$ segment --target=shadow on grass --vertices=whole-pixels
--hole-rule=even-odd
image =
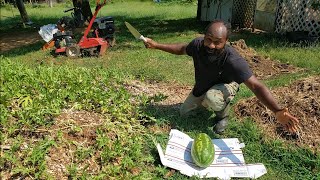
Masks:
[[[144,112],[148,115],[156,118],[160,124],[164,123],[168,123],[171,127],[173,129],[177,129],[183,131],[193,131],[204,132],[208,134],[213,138],[215,138],[219,136],[214,134],[213,135],[212,128],[214,124],[213,116],[214,118],[213,112],[209,111],[204,108],[200,108],[193,111],[187,116],[180,116],[179,113],[179,108],[181,104],[180,102],[179,104],[163,105],[150,105],[142,108]]]
[[[139,30],[141,34],[145,35],[146,37],[161,36],[167,37],[174,36],[177,34],[192,30],[198,32],[202,31],[205,27],[205,23],[198,22],[195,18],[191,18],[172,20],[163,20],[159,19],[155,16],[145,16],[141,18],[129,18],[125,16],[114,16],[116,28],[116,41],[118,46],[113,47],[114,50],[130,48],[131,50],[134,46],[124,44],[122,43],[130,41],[134,42],[135,40],[131,33],[129,32],[124,23],[126,21],[130,22],[133,26]],[[42,25],[53,24],[59,20],[55,18],[47,18],[39,19],[34,21],[35,26],[32,28],[28,27],[24,28],[19,26],[16,18],[11,19],[7,18],[1,22],[2,27],[0,30],[1,34],[6,34],[9,36],[13,33],[11,28],[15,29],[14,33],[20,33],[19,37],[20,36],[26,36],[23,38],[28,39],[29,33],[33,32],[37,32]],[[12,57],[17,56],[23,55],[28,52],[33,51],[37,51],[42,46],[38,43],[33,44],[28,44],[28,51],[18,51],[14,49],[3,53],[4,55]],[[16,49],[22,49],[18,45]],[[45,41],[42,41],[42,45],[44,45]],[[10,38],[14,41],[15,37]],[[81,38],[77,38],[76,41],[77,41]],[[188,25],[188,27],[185,26]]]
[[[312,42],[303,41],[297,42],[292,42],[284,35],[268,32],[262,32],[260,33],[252,32],[248,30],[244,30],[235,33],[231,33],[230,40],[231,41],[235,41],[240,39],[244,39],[247,45],[252,47],[259,48],[265,47],[270,48],[289,47],[310,47],[317,46],[317,44],[320,44],[318,41]]]
[[[32,24],[30,25],[23,24],[20,16],[16,16],[12,17],[9,17],[5,19],[1,20],[0,27],[0,33],[20,32],[29,32],[38,31],[41,26],[49,24],[54,24],[58,21],[60,17],[58,18],[43,18],[39,19],[31,18],[30,19],[32,22]],[[69,16],[67,15],[61,14],[61,17],[65,16]]]
[[[200,33],[202,33],[207,23],[200,22],[194,18],[177,19],[167,20],[157,19],[157,16],[145,16],[141,18],[129,18],[125,16],[114,16],[115,21],[116,25],[116,33],[117,41],[120,42],[126,41],[135,39],[131,33],[130,33],[124,23],[126,21],[135,27],[140,33],[146,37],[150,37],[152,38],[157,36],[164,37],[168,37],[177,36],[177,34],[182,34],[188,31],[194,31]]]
[[[39,41],[35,43],[22,46],[19,46],[10,50],[2,52],[0,52],[0,55],[2,55],[6,57],[14,57],[24,55],[29,53],[34,52],[41,50],[41,49],[45,42]]]
[[[3,55],[7,57],[12,57],[24,55],[31,52],[35,52],[41,50],[41,48],[45,43],[45,42],[38,33],[41,26],[57,22],[57,18],[48,18],[33,20],[33,24],[29,26],[23,26],[20,19],[14,18],[7,18],[1,21],[1,26],[0,30],[1,36],[0,43],[1,41],[1,46],[0,55]]]
[[[195,18],[173,19],[162,19],[156,16],[144,16],[139,18],[135,18],[124,16],[116,16],[118,15],[112,17],[115,19],[116,31],[115,35],[116,39],[116,45],[111,49],[116,50],[135,49],[134,43],[138,42],[136,41],[132,35],[128,30],[124,23],[126,21],[130,23],[142,34],[146,37],[154,38],[161,43],[161,39],[158,37],[165,38],[171,38],[176,39],[176,36],[179,36],[183,34],[187,34],[191,32],[197,34],[203,34],[205,28],[208,24],[208,22],[199,21]],[[276,48],[286,46],[290,43],[282,36],[276,34],[270,33],[261,33],[259,34],[248,31],[244,31],[231,35],[230,40],[233,41],[240,39],[244,39],[248,46],[255,47],[257,48],[266,46],[272,48]],[[28,38],[28,32],[34,31],[38,31],[41,26],[54,23],[53,24],[57,22],[59,18],[44,18],[40,19],[35,19],[34,22],[36,28],[18,28],[14,30],[25,34],[25,38]],[[13,22],[18,20],[15,18],[7,18],[1,22],[2,27],[0,30],[1,33],[8,33],[12,32],[10,25]],[[10,51],[5,55],[16,56],[23,55],[25,51]],[[39,50],[39,44],[35,45],[30,44],[29,51],[31,50],[35,51]],[[61,17],[66,15],[65,14],[61,14]],[[77,38],[76,41],[77,41],[81,38]],[[45,43],[43,40],[42,45]],[[36,49],[31,49],[34,47]]]

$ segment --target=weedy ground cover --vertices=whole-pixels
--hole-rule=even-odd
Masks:
[[[237,137],[246,144],[244,154],[247,162],[252,163],[260,162],[266,165],[269,172],[260,179],[319,179],[320,156],[318,152],[313,152],[306,147],[299,147],[291,143],[287,143],[279,139],[273,139],[263,134],[262,129],[250,119],[239,121],[233,115],[230,126],[222,137],[212,133],[211,113],[204,111],[185,119],[178,116],[177,109],[181,101],[164,105],[156,105],[178,94],[180,87],[191,87],[194,81],[192,60],[186,56],[176,56],[161,52],[145,49],[142,43],[134,39],[125,27],[124,21],[130,22],[144,35],[160,42],[189,42],[195,37],[201,35],[206,24],[198,23],[195,19],[197,6],[193,4],[158,3],[137,1],[129,2],[116,1],[106,5],[98,16],[110,15],[114,17],[117,28],[116,37],[116,46],[108,50],[105,56],[98,58],[87,57],[73,60],[63,56],[55,58],[47,51],[39,50],[44,42],[39,41],[23,47],[1,52],[0,67],[0,101],[1,155],[0,164],[1,176],[5,178],[23,177],[28,179],[50,179],[72,178],[95,179],[161,179],[165,178],[176,179],[189,179],[179,173],[174,173],[161,165],[154,143],[156,141],[164,145],[167,140],[170,128],[177,128],[193,136],[199,132],[206,132],[213,138]],[[231,37],[231,41],[244,38],[248,46],[254,48],[257,52],[282,62],[307,69],[303,71],[269,78],[263,81],[272,88],[275,88],[289,84],[293,81],[311,75],[320,75],[320,45],[305,47],[293,45],[273,36],[242,33]],[[31,19],[37,24],[44,25],[57,22],[59,18],[66,14],[61,13],[71,4],[65,3],[51,9],[42,5],[32,6],[27,4],[27,10]],[[156,88],[152,95],[147,91],[146,86],[135,93],[129,90],[127,84],[134,81],[148,83],[159,82],[177,87],[170,97],[158,92]],[[19,20],[18,11],[6,6],[1,8],[1,33],[9,33]],[[240,100],[252,96],[251,92],[243,86],[233,104]],[[27,38],[29,33],[36,33],[37,29],[16,30]]]

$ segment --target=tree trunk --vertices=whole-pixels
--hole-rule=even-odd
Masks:
[[[201,11],[202,1],[204,0],[198,0],[197,13],[197,18],[196,16],[197,20],[201,20]]]
[[[29,18],[23,2],[23,0],[16,0],[16,4],[19,10],[23,23],[27,23],[31,21],[30,20]]]
[[[75,10],[75,16],[81,17],[82,15],[84,19],[84,20],[88,21],[89,23],[93,15],[91,10],[89,0],[72,0],[73,2],[74,7],[77,7],[81,9],[79,12],[79,10]]]
[[[48,0],[49,2],[49,7],[52,8],[53,6],[53,0]]]

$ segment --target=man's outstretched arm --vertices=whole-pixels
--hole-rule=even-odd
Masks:
[[[158,49],[163,51],[178,55],[182,55],[186,54],[186,48],[188,44],[184,43],[166,44],[158,43],[149,38],[146,38],[147,41],[145,43],[146,48],[154,49]]]
[[[244,83],[256,96],[265,106],[275,113],[275,115],[279,123],[283,125],[289,132],[296,132],[298,127],[298,123],[299,123],[298,119],[293,116],[289,113],[287,108],[281,108],[276,101],[272,95],[269,89],[254,76],[252,76],[248,79]]]

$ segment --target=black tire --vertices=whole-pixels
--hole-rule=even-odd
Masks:
[[[56,58],[57,56],[58,58],[58,54],[55,53],[55,50],[52,50],[50,53],[52,56]]]
[[[80,47],[76,44],[71,44],[70,46],[66,47],[66,55],[70,58],[76,58],[80,56]]]

